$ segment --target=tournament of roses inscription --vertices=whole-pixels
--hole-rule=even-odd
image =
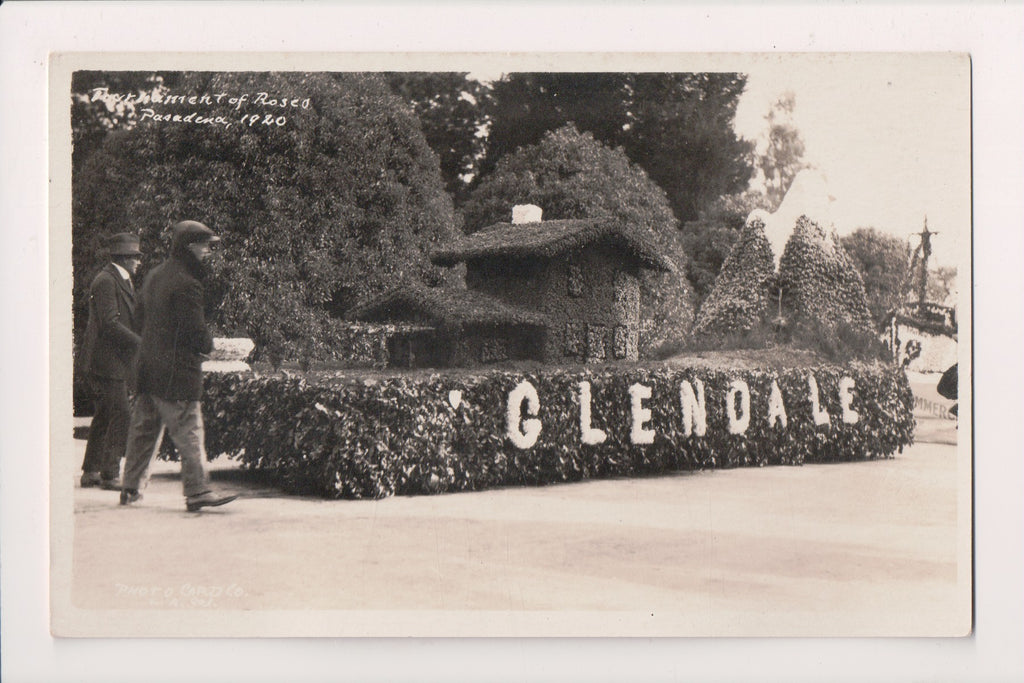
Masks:
[[[219,126],[226,129],[236,125],[244,127],[266,126],[279,128],[287,125],[291,114],[312,108],[311,98],[307,97],[292,97],[260,91],[248,93],[211,92],[187,94],[179,94],[159,92],[129,93],[112,92],[107,86],[92,89],[90,96],[92,102],[102,102],[111,110],[120,107],[129,107],[135,110],[140,122]],[[183,108],[188,111],[178,111]]]

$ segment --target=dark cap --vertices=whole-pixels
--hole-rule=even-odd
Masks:
[[[196,221],[187,220],[176,223],[172,228],[172,243],[176,245],[185,245],[204,242],[209,243],[219,242],[220,238],[209,228],[205,225]]]
[[[107,243],[110,256],[141,256],[139,236],[129,233],[119,233],[108,238]]]

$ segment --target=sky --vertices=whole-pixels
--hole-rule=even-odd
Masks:
[[[742,136],[753,140],[766,129],[764,118],[774,100],[786,90],[795,93],[793,121],[805,141],[805,160],[814,165],[824,178],[831,201],[831,217],[840,236],[867,225],[904,238],[921,231],[926,215],[930,231],[940,233],[933,238],[932,265],[957,265],[961,253],[970,247],[971,210],[970,101],[969,63],[964,55],[930,54],[817,56],[765,58],[747,68],[748,84],[737,110],[736,130]]]

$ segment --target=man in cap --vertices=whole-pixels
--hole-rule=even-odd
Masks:
[[[206,457],[201,406],[203,357],[213,349],[213,339],[205,323],[203,281],[207,271],[204,264],[211,252],[211,246],[220,240],[209,227],[195,221],[183,221],[172,226],[171,255],[148,275],[143,285],[137,309],[141,332],[137,371],[137,396],[131,417],[120,503],[124,506],[138,501],[148,480],[150,464],[158,449],[165,428],[180,456],[184,494],[188,511],[194,512],[208,506],[219,506],[234,500],[236,496],[217,493],[211,489],[205,467]]]
[[[125,451],[129,417],[128,382],[131,372],[131,364],[140,340],[135,323],[135,294],[131,278],[137,271],[141,256],[139,236],[127,233],[120,233],[108,238],[108,249],[110,261],[92,280],[89,291],[88,318],[82,349],[81,361],[95,396],[95,412],[91,424],[82,468],[83,472],[80,483],[82,487],[100,486],[105,489],[119,490],[120,461]]]

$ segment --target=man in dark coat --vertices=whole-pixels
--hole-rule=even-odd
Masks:
[[[207,226],[195,221],[183,221],[173,225],[170,257],[152,271],[145,280],[136,311],[142,330],[137,367],[137,396],[131,417],[121,498],[122,506],[141,499],[140,489],[148,482],[149,467],[166,429],[180,456],[183,486],[187,510],[196,512],[203,507],[222,505],[236,498],[211,491],[205,467],[206,457],[201,406],[203,358],[213,349],[213,339],[205,323],[203,280],[206,274],[205,262],[218,238]]]
[[[135,324],[135,296],[131,276],[135,274],[140,263],[139,236],[120,232],[108,240],[110,261],[92,280],[89,291],[88,318],[82,349],[81,361],[95,396],[95,412],[91,424],[82,468],[83,472],[80,483],[82,487],[101,486],[105,489],[119,490],[120,461],[125,452],[129,415],[128,386],[132,361],[140,340]]]

